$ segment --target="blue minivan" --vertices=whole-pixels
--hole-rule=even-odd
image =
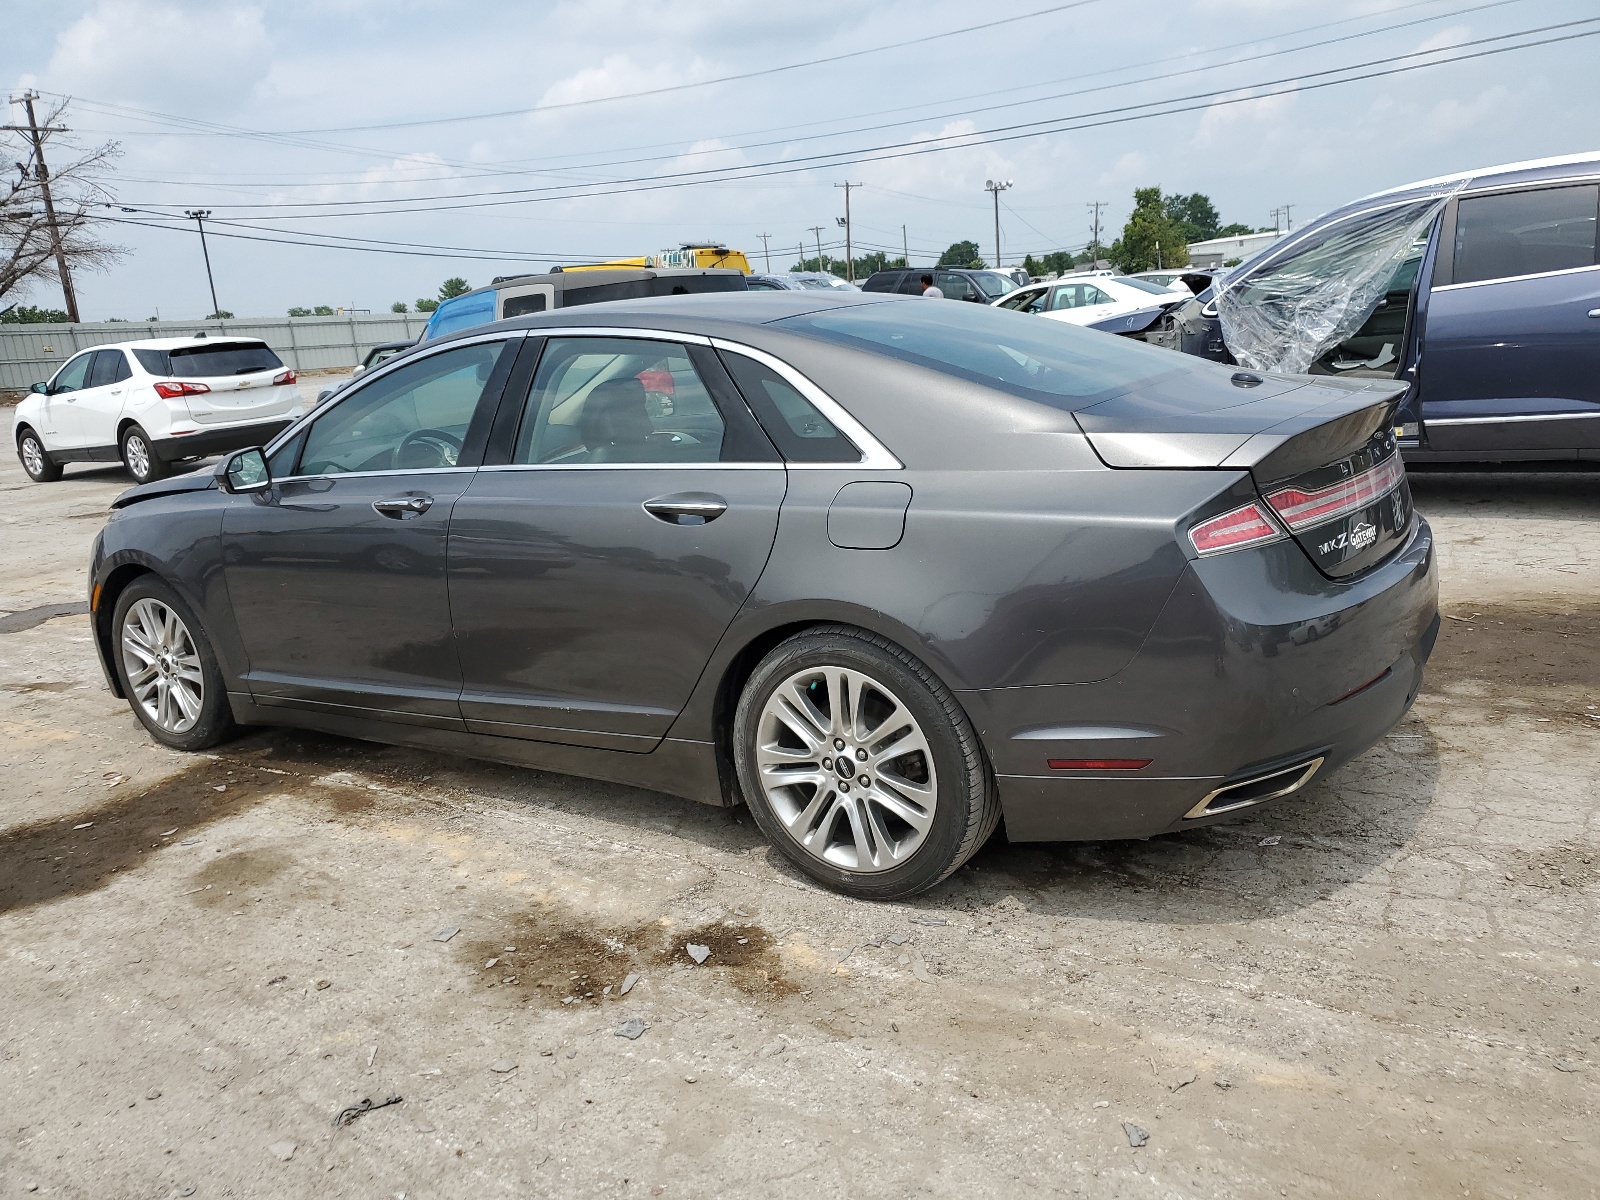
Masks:
[[[1353,202],[1312,221],[1172,311],[1147,341],[1256,370],[1400,380],[1410,385],[1397,414],[1397,436],[1409,462],[1600,459],[1600,152],[1495,167],[1412,184]]]

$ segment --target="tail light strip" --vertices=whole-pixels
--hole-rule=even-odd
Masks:
[[[1197,552],[1203,556],[1259,545],[1282,539],[1285,535],[1276,522],[1271,519],[1258,503],[1252,502],[1232,511],[1199,523],[1190,530],[1189,537]]]
[[[1404,479],[1404,467],[1399,454],[1395,453],[1365,472],[1313,492],[1291,487],[1271,493],[1266,499],[1292,531],[1297,532],[1345,516],[1370,504],[1398,486]]]
[[[174,399],[187,395],[195,395],[209,393],[211,389],[208,384],[185,382],[159,382],[154,385],[158,395],[166,399]]]

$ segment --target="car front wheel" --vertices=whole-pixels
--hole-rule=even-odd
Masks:
[[[60,465],[52,461],[37,434],[30,429],[25,429],[18,440],[18,453],[19,459],[27,475],[35,482],[51,482],[59,480],[62,475],[62,469]]]
[[[775,847],[806,874],[841,892],[867,899],[895,899],[919,893],[949,876],[987,840],[1000,819],[995,787],[972,725],[950,691],[912,655],[887,640],[851,627],[827,627],[806,632],[779,645],[760,663],[745,686],[735,713],[734,751],[741,788],[758,824]]]
[[[176,749],[192,751],[215,745],[230,735],[235,728],[224,682],[211,646],[192,611],[170,586],[152,574],[135,579],[119,596],[113,615],[113,652],[122,689],[138,719],[156,740]]]
[[[170,472],[170,466],[155,454],[151,439],[139,425],[133,425],[126,430],[122,438],[121,457],[126,469],[136,482],[141,484],[165,478]]]

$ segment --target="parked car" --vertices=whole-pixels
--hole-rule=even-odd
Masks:
[[[796,282],[792,282],[787,275],[756,273],[746,276],[746,288],[750,291],[771,291],[800,290],[800,285]]]
[[[73,356],[48,381],[36,383],[17,408],[13,420],[14,442],[24,469],[36,483],[59,480],[65,462],[121,462],[138,483],[164,478],[177,462],[267,442],[304,411],[295,375],[263,341],[199,333],[192,337],[136,340],[102,345]]]
[[[1184,278],[1190,273],[1185,269],[1161,270],[1138,272],[1116,277],[1125,280],[1139,280],[1157,285],[1163,288],[1180,291],[1190,295],[1195,294]]]
[[[861,290],[842,278],[826,272],[789,272],[782,274],[752,274],[746,277],[747,290],[758,291],[791,290],[822,290],[852,292]]]
[[[1103,331],[1129,335],[1141,335],[1169,309],[1181,303],[1186,296],[1155,284],[1124,278],[1097,277],[1093,279],[1070,277],[1052,282],[1030,285],[993,302],[995,306]]]
[[[217,468],[124,493],[93,547],[88,575],[94,637],[109,682],[158,742],[190,751],[217,744],[238,724],[298,726],[624,782],[722,805],[744,800],[775,847],[814,879],[860,897],[905,897],[944,879],[1004,821],[1011,840],[1106,839],[1185,830],[1304,788],[1381,739],[1413,702],[1438,626],[1432,533],[1414,511],[1391,433],[1395,383],[1268,379],[1058,323],[967,305],[864,295],[782,294],[633,302],[496,323],[426,344],[377,369],[264,447],[234,454]]]
[[[1600,202],[1600,151],[1570,157],[1498,166],[1401,187],[1353,202],[1296,231],[1171,313],[1146,339],[1170,348],[1255,369],[1401,381],[1406,389],[1397,416],[1403,454],[1410,461],[1600,459],[1600,260],[1595,233]]]
[[[898,268],[875,272],[860,286],[864,292],[886,292],[920,296],[922,290],[921,279],[923,275],[932,275],[934,282],[946,298],[987,304],[1016,290],[1017,282],[1009,276],[996,271],[937,267],[933,268]]]
[[[354,373],[359,374],[369,370],[417,344],[420,339],[413,339],[393,341],[378,344],[372,347],[357,366]]]
[[[582,304],[663,296],[746,290],[746,275],[740,270],[721,268],[666,269],[625,268],[564,271],[496,278],[490,285],[442,302],[430,318],[421,335],[422,342],[488,322]]]
[[[1019,265],[1009,268],[997,267],[989,269],[1010,279],[1018,286],[1025,286],[1034,281],[1033,277]]]

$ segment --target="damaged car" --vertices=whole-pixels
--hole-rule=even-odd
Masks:
[[[1600,151],[1567,157],[1505,165],[1412,184],[1357,200],[1312,222],[1168,313],[1145,337],[1151,343],[1258,371],[1400,381],[1407,386],[1397,411],[1396,435],[1408,461],[1600,460]]]

